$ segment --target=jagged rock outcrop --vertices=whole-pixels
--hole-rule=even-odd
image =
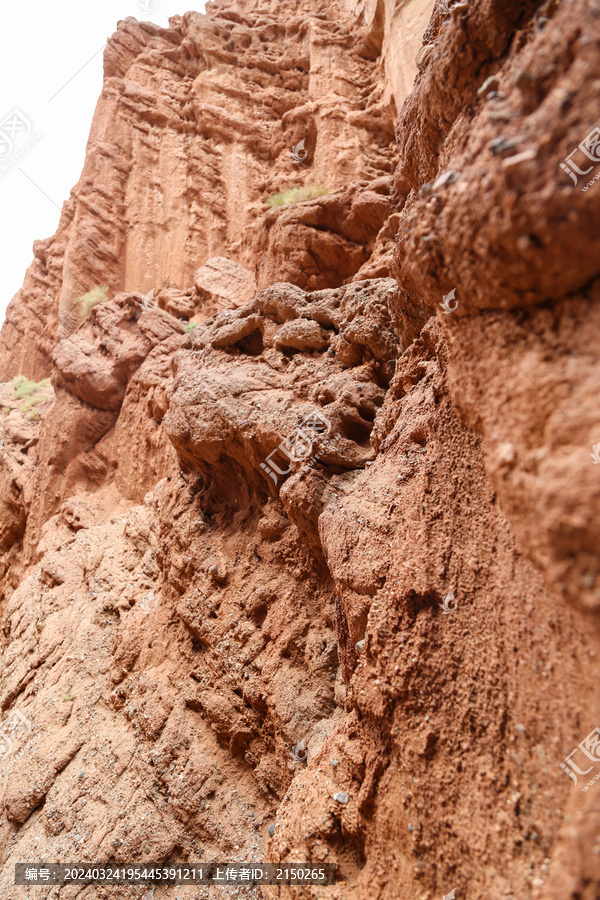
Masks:
[[[39,378],[50,373],[52,347],[81,323],[77,299],[96,286],[106,284],[112,292],[167,288],[188,289],[196,269],[215,256],[227,257],[256,272],[260,287],[272,282],[272,266],[285,266],[291,240],[295,265],[278,276],[292,282],[309,251],[303,249],[309,233],[318,265],[324,261],[328,269],[317,284],[314,274],[310,287],[338,286],[355,274],[368,256],[363,243],[373,242],[382,223],[382,197],[371,199],[374,210],[363,216],[367,205],[360,195],[354,212],[344,213],[340,234],[337,218],[346,201],[322,200],[299,234],[284,222],[278,227],[287,233],[285,245],[268,253],[266,276],[261,277],[263,251],[254,250],[254,226],[264,213],[269,196],[300,185],[321,185],[333,194],[352,180],[375,181],[394,170],[396,160],[393,131],[397,107],[386,86],[380,55],[369,36],[372,29],[357,29],[355,17],[336,0],[307,0],[302,4],[286,0],[265,8],[260,2],[208,2],[206,15],[194,12],[172,18],[169,30],[129,18],[122,21],[105,49],[105,81],[94,119],[83,172],[66,205],[55,238],[36,244],[36,256],[23,288],[9,308],[0,340],[0,365],[5,372]],[[414,61],[400,56],[386,64],[389,71],[402,72],[406,90],[394,94],[402,101],[414,74]],[[412,0],[407,4],[424,29],[430,0]],[[286,211],[276,210],[268,214],[267,231]]]
[[[106,81],[84,171],[55,238],[42,244],[1,336],[0,589],[3,634],[0,745],[2,895],[13,900],[12,864],[26,859],[138,861],[238,859],[335,863],[339,882],[328,888],[248,889],[248,896],[366,900],[510,897],[529,900],[598,900],[600,800],[597,727],[600,455],[597,253],[598,197],[559,165],[588,136],[588,162],[596,152],[593,102],[600,19],[586,4],[442,3],[429,15],[414,88],[404,101],[405,59],[425,6],[345,0],[343,6],[218,0],[207,12],[174,18],[168,31],[125,19],[106,50]],[[328,194],[264,210],[262,193],[301,184],[299,164],[330,179]],[[93,285],[108,282],[111,296],[77,325],[72,295]],[[8,381],[25,358],[35,378],[51,370],[52,389]],[[134,889],[90,888],[82,896],[136,896]],[[288,152],[306,135],[311,157],[296,163]],[[21,327],[43,317],[52,326],[22,338]],[[170,187],[160,217],[147,196]],[[36,897],[68,897],[68,891],[36,887]],[[34,391],[34,415],[19,397]]]

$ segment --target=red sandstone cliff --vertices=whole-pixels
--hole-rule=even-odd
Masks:
[[[582,190],[559,165],[592,134],[575,165],[594,160],[600,19],[589,3],[446,3],[432,11],[421,50],[411,36],[430,12],[422,2],[259,3],[217,1],[206,12],[174,18],[168,31],[127,19],[106,48],[106,77],[82,174],[54,238],[42,242],[0,336],[2,455],[0,459],[0,587],[3,613],[2,726],[0,843],[3,897],[35,896],[11,884],[16,860],[310,860],[337,864],[337,886],[248,890],[245,895],[370,900],[509,897],[536,900],[597,900],[600,896],[600,786],[585,786],[600,768],[597,746],[600,467],[598,261],[600,188]],[[324,184],[329,193],[268,210],[263,201],[280,190]],[[110,295],[86,315],[77,297],[104,283]],[[132,888],[96,888],[77,897],[139,897]],[[51,376],[51,385],[18,388],[14,375]],[[178,888],[179,898],[210,896],[201,889]],[[76,896],[38,887],[35,897]]]

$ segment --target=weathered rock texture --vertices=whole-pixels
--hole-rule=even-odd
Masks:
[[[233,859],[336,863],[339,883],[325,888],[233,889],[233,896],[378,900],[518,898],[528,900],[600,899],[600,786],[588,783],[599,771],[600,448],[599,271],[600,187],[574,183],[559,165],[595,128],[600,64],[600,14],[591,4],[450,2],[432,11],[417,3],[256,4],[239,0],[174,19],[168,32],[126,19],[106,50],[107,75],[84,172],[54,240],[42,242],[1,337],[0,584],[3,632],[0,856],[2,897],[140,897],[134,888],[26,889],[11,886],[14,862],[28,860],[174,861]],[[31,417],[7,381],[20,371],[38,377],[51,370],[53,389]],[[326,181],[330,194],[266,211],[265,195],[307,181]],[[97,283],[109,283],[112,295],[75,328],[73,297]],[[410,34],[427,10],[428,22],[414,87],[405,99],[416,53]],[[205,889],[157,888],[153,897],[208,898]],[[307,135],[308,158],[296,164],[288,151]]]
[[[367,197],[339,217],[342,204],[326,198],[310,210],[300,233],[287,234],[293,258],[287,267],[288,250],[283,246],[265,256],[255,248],[254,226],[265,210],[265,200],[282,189],[309,184],[323,185],[331,193],[353,181],[365,185],[393,171],[397,155],[392,138],[398,104],[403,100],[414,75],[414,59],[400,53],[388,61],[382,49],[383,32],[380,19],[357,27],[356,19],[340,0],[279,0],[270,4],[215,0],[204,15],[193,12],[172,19],[168,30],[130,18],[123,21],[105,50],[105,82],[94,119],[83,174],[66,205],[55,238],[35,244],[35,257],[24,286],[10,306],[0,341],[0,361],[5,371],[39,377],[49,373],[53,345],[80,324],[81,314],[75,299],[97,285],[108,285],[112,294],[122,290],[188,289],[196,269],[214,256],[228,257],[257,273],[259,284],[272,283],[272,268],[279,266],[278,277],[297,283],[298,269],[319,243],[309,286],[338,286],[361,267],[382,223],[382,197],[372,198],[373,212],[361,215],[369,204]],[[410,0],[393,22],[405,45],[413,46],[428,20],[431,0]],[[390,71],[400,86],[391,97],[388,87]],[[270,228],[284,211],[272,213],[264,228]],[[326,266],[317,285],[315,264]],[[304,142],[295,159],[291,150]],[[265,264],[267,281],[259,275]],[[290,229],[286,221],[277,230]]]

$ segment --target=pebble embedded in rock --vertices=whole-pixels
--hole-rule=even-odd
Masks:
[[[530,147],[518,154],[506,158],[502,160],[502,166],[506,169],[518,166],[522,163],[534,160],[537,156],[536,148]]]
[[[356,650],[359,652],[362,652],[365,646],[365,640],[363,639],[357,642],[355,646],[356,646]]]
[[[349,803],[349,797],[347,793],[343,792],[338,792],[334,795],[333,799],[339,803],[345,805]]]
[[[271,837],[273,837],[275,829],[275,825],[273,824],[271,824],[268,828],[268,832]]]
[[[430,59],[433,52],[434,46],[433,44],[425,44],[419,51],[415,59],[415,63],[419,71],[422,71],[427,65]]]
[[[494,156],[503,155],[508,150],[514,149],[517,145],[517,141],[506,138],[496,138],[489,143],[489,148]]]
[[[217,566],[214,564],[209,567],[208,571],[213,581],[219,584],[224,584],[227,579],[227,575],[226,570],[224,565]]]
[[[460,177],[460,173],[452,170],[448,170],[440,175],[433,184],[432,189],[436,190],[444,186],[452,184],[456,182]]]

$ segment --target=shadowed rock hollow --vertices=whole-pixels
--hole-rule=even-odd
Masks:
[[[600,187],[569,177],[560,162],[600,166],[595,137],[600,62],[600,15],[588,2],[395,4],[381,0],[336,3],[215,0],[205,12],[173,17],[169,30],[126,18],[106,46],[104,82],[81,179],[65,204],[57,235],[34,246],[35,257],[0,334],[0,591],[2,618],[0,883],[3,898],[137,897],[142,891],[132,887],[14,887],[12,864],[28,860],[129,862],[252,861],[334,863],[335,886],[230,887],[223,895],[348,900],[480,899],[597,900],[600,896],[599,678],[600,540],[599,291]],[[157,886],[153,898],[216,896],[206,888]],[[105,283],[108,296],[86,313],[80,298]]]

